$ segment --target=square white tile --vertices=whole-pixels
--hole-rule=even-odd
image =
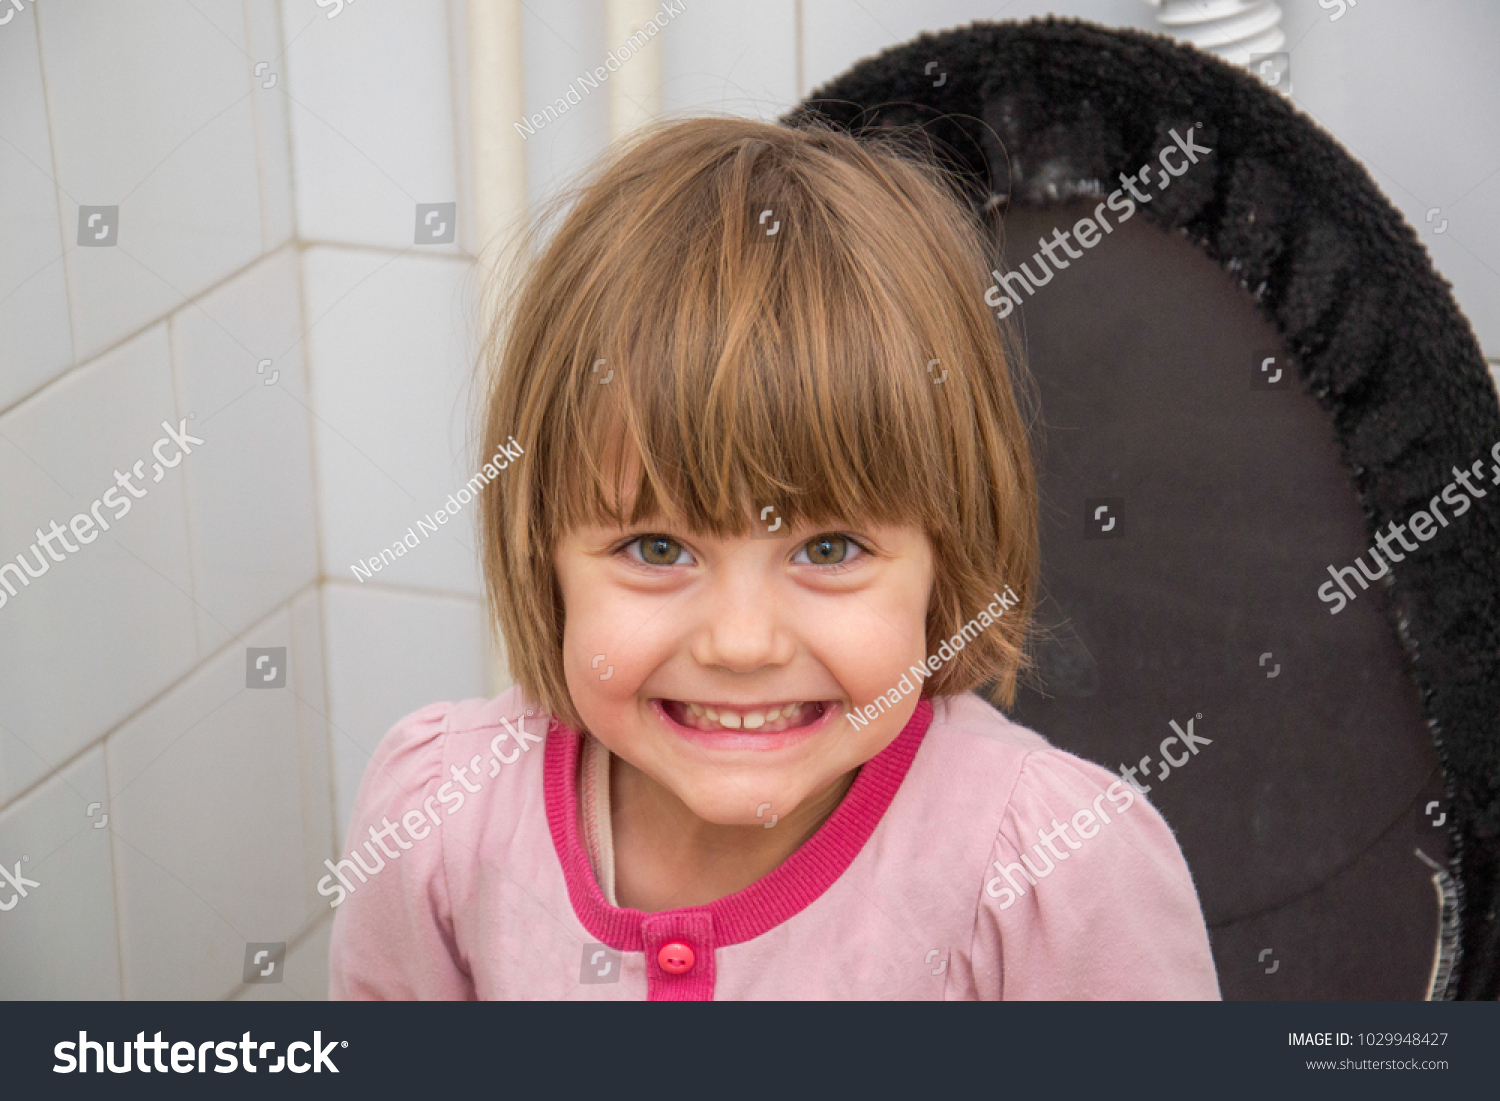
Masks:
[[[310,412],[303,368],[296,252],[288,245],[172,315],[171,326],[173,358],[183,407],[197,411],[194,433],[206,441],[183,471],[188,500],[201,654],[210,653],[317,577],[316,512],[312,478]]]
[[[386,591],[334,581],[322,587],[328,661],[328,675],[337,838],[343,844],[361,778],[378,743],[396,722],[412,712],[434,702],[485,697],[488,659],[485,616],[480,601]]]
[[[1,417],[0,421],[0,597],[0,667],[6,671],[0,698],[0,805],[94,741],[193,666],[196,656],[192,581],[182,474],[201,455],[183,454],[170,441],[160,448],[161,456],[178,462],[155,482],[153,446],[166,438],[163,421],[179,432],[182,419],[173,395],[165,324],[159,325],[59,380]],[[52,522],[64,535],[51,537],[52,558],[37,543],[37,530],[49,535]],[[41,576],[19,580],[18,554]],[[118,470],[141,497],[116,484]]]
[[[110,837],[111,827],[102,747],[95,746],[0,814],[0,860],[12,877],[24,876],[25,897],[0,878],[0,928],[5,950],[0,951],[0,999],[118,999],[121,993]]]
[[[85,360],[147,325],[250,261],[261,252],[262,228],[251,76],[243,7],[237,0],[207,0],[187,6],[168,0],[142,0],[126,5],[94,1],[36,7],[61,207],[76,356]],[[118,208],[118,225],[99,220],[92,233],[79,230],[80,205]],[[97,247],[78,246],[80,232],[109,242]]]
[[[302,253],[309,330],[306,343],[315,417],[314,432],[324,575],[364,584],[379,583],[478,594],[475,501],[463,502],[456,495],[479,468],[470,453],[470,418],[474,407],[473,266],[456,258],[399,256],[342,248],[311,248]],[[451,506],[457,515],[441,523],[434,510]],[[383,564],[378,572],[369,566],[371,557]],[[405,539],[400,555],[392,548]],[[429,531],[418,523],[429,518]]]
[[[241,985],[248,942],[290,942],[317,917],[309,835],[326,840],[327,821],[309,821],[304,800],[302,733],[298,724],[299,664],[289,652],[300,645],[289,612],[283,608],[210,661],[106,739],[125,996],[129,998],[224,998]],[[288,649],[251,666],[246,647]]]
[[[283,79],[287,82],[293,154],[298,231],[302,239],[409,248],[416,242],[417,204],[456,203],[454,113],[445,4],[391,5],[356,3],[318,8],[298,0],[282,0],[282,15],[287,47]],[[425,250],[456,252],[457,243],[420,245]]]

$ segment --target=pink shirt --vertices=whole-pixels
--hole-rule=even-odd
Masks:
[[[611,906],[595,881],[578,823],[579,734],[529,712],[518,688],[493,699],[431,705],[403,719],[382,741],[361,785],[345,854],[318,887],[337,904],[330,964],[333,999],[1216,999],[1220,991],[1192,878],[1167,824],[1121,779],[1016,725],[974,694],[924,700],[894,742],[862,767],[842,802],[819,830],[777,869],[745,889],[705,906],[653,913]]]

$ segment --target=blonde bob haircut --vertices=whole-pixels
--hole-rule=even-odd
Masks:
[[[565,614],[553,558],[559,537],[580,525],[634,526],[655,515],[695,534],[746,536],[767,504],[789,525],[868,522],[921,527],[932,542],[936,575],[925,624],[930,655],[1009,586],[1016,603],[922,684],[924,698],[989,686],[992,703],[1011,705],[1033,607],[1038,557],[1036,481],[1003,333],[983,299],[990,280],[984,229],[943,171],[898,136],[859,139],[828,127],[795,128],[735,118],[707,117],[655,126],[617,147],[548,210],[568,209],[544,247],[537,243],[546,215],[527,231],[532,261],[520,276],[505,277],[483,353],[489,374],[481,454],[492,455],[513,435],[522,455],[481,490],[482,552],[488,599],[516,683],[548,712],[578,729],[561,662]]]

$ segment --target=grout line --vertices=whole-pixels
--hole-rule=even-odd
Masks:
[[[251,109],[257,172],[257,195],[261,227],[261,251],[266,253],[271,231],[271,216],[269,206],[269,195],[272,185],[270,180],[265,155],[266,137],[265,112],[262,106],[262,97],[256,95],[257,87],[254,67],[258,64],[248,55],[245,62],[252,68],[246,78],[251,94]],[[257,0],[241,0],[241,18],[246,48],[246,52],[254,51],[256,47],[256,20],[252,15],[252,7]]]
[[[78,340],[75,325],[75,303],[71,274],[62,189],[58,183],[60,172],[57,157],[54,121],[42,47],[40,14],[33,8],[34,33],[36,41],[39,80],[43,99],[44,117],[48,140],[52,188],[57,211],[59,242],[61,250],[59,258],[63,261],[63,276],[68,335],[69,339],[68,360],[74,365],[62,373],[66,374],[76,366]],[[31,395],[25,395],[12,405],[18,405]],[[43,384],[39,390],[48,386],[49,382]]]
[[[352,581],[343,577],[331,575],[324,575],[319,579],[325,586],[335,586],[356,591],[369,591],[374,590],[384,594],[400,595],[484,604],[485,598],[483,594],[450,590],[438,590],[415,585],[404,585],[383,583]]]
[[[290,225],[289,240],[300,242],[299,194],[297,186],[295,142],[290,108],[286,106],[282,111],[281,127],[285,144],[286,166],[285,176],[288,192],[288,213]],[[280,51],[271,64],[278,62],[291,46],[286,41],[282,4],[272,0],[270,7],[272,11],[272,25],[273,45],[280,46]],[[290,58],[283,66],[283,78],[290,84]]]
[[[127,345],[173,316],[192,306],[200,306],[203,300],[286,248],[292,248],[301,253],[312,248],[324,248],[371,253],[395,258],[412,251],[412,246],[400,248],[384,245],[372,245],[350,242],[298,238],[293,234],[274,248],[263,252],[190,297],[185,297],[170,309],[146,322],[82,360],[75,359],[70,366],[0,409],[0,417],[5,415],[37,397],[72,374],[92,366],[101,359]],[[70,346],[76,350],[76,335],[73,331],[72,282],[68,275],[68,255],[73,251],[64,246],[64,281],[69,303],[69,328]],[[476,258],[464,250],[449,250],[430,258],[449,259],[475,265]],[[59,212],[59,226],[61,231],[62,217]]]
[[[323,669],[323,711],[320,716],[324,747],[327,760],[328,807],[328,824],[331,846],[330,859],[339,860],[341,841],[339,827],[336,757],[331,716],[332,704],[332,687],[330,683],[329,639],[327,607],[325,596],[327,582],[320,578],[314,593],[319,623],[319,656]]]
[[[92,366],[105,357],[134,341],[187,307],[199,304],[202,300],[241,276],[288,245],[289,241],[268,252],[264,252],[192,297],[181,302],[83,360],[75,361],[66,369],[0,410],[0,417],[5,415],[37,397],[69,376]],[[69,293],[71,297],[71,287],[69,282]]]
[[[295,241],[299,249],[324,248],[358,251],[397,256],[409,253],[421,257],[423,252],[413,253],[413,249],[427,250],[425,255],[438,258],[462,259],[472,263],[478,259],[466,250],[455,245],[451,246],[408,245],[399,247],[389,245],[316,238],[297,237]]]
[[[64,771],[97,746],[102,748],[107,739],[161,701],[204,667],[234,647],[245,645],[243,639],[268,623],[275,615],[284,610],[290,614],[290,606],[300,595],[319,584],[315,577],[282,598],[265,614],[248,625],[237,634],[232,635],[224,645],[195,659],[193,664],[160,690],[124,716],[73,754],[53,767],[39,779],[0,804],[0,812],[10,809],[55,776]]]
[[[120,877],[116,857],[115,833],[111,829],[108,840],[109,860],[113,907],[113,926],[117,951],[117,973],[119,998],[125,1001],[126,994],[125,985],[124,961],[126,953],[121,918]],[[109,754],[101,744],[100,750],[101,766],[103,774],[103,794],[106,804],[109,800],[110,784]]]

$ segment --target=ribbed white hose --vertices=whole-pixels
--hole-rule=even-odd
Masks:
[[[1246,65],[1251,56],[1276,52],[1285,44],[1286,37],[1279,27],[1283,10],[1272,0],[1143,0],[1158,10],[1157,21],[1165,33],[1216,54],[1235,64]]]

